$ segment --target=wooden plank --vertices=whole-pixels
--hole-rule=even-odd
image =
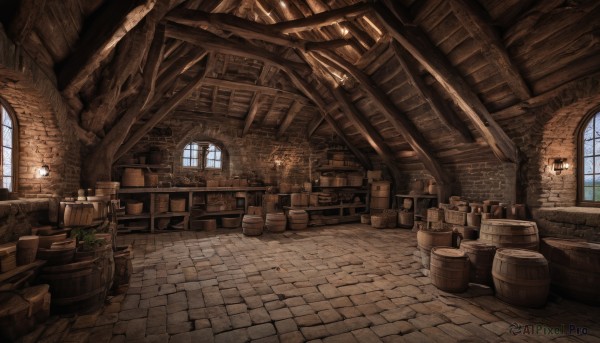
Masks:
[[[83,34],[77,49],[67,59],[58,73],[58,87],[69,96],[78,92],[87,79],[88,75],[98,68],[100,64],[108,55],[122,38],[146,16],[153,8],[156,0],[123,0],[121,1],[113,1],[100,13],[89,27]]]
[[[473,142],[473,138],[470,132],[466,126],[450,108],[444,100],[432,89],[425,83],[418,71],[416,62],[398,43],[394,41],[392,46],[402,67],[410,82],[420,94],[427,102],[432,110],[444,125],[459,136],[463,142]]]
[[[310,139],[319,128],[322,124],[324,120],[323,116],[319,115],[318,114],[309,124],[307,130],[307,138]]]
[[[255,118],[261,102],[260,100],[261,94],[260,92],[256,92],[253,97],[251,101],[248,113],[245,120],[244,127],[242,133],[242,137],[246,135],[248,132]]]
[[[491,19],[486,17],[486,14],[471,0],[457,0],[449,2],[453,12],[461,22],[463,27],[484,47],[481,50],[488,61],[495,65],[497,69],[512,90],[521,100],[525,100],[531,97],[531,91],[517,68],[512,62],[506,50],[502,44],[497,33],[490,25]]]
[[[304,104],[301,103],[297,101],[294,101],[287,112],[283,121],[279,127],[278,129],[277,136],[279,138],[281,138],[289,127],[298,113],[304,108]]]
[[[221,79],[213,78],[205,78],[202,85],[207,85],[226,88],[234,90],[243,90],[256,92],[260,92],[268,95],[277,96],[288,98],[301,102],[306,105],[310,104],[310,100],[305,97],[299,93],[265,86],[259,84],[255,84]]]
[[[316,14],[308,17],[272,24],[273,29],[278,32],[286,34],[299,32],[318,28],[324,26],[332,25],[341,21],[345,21],[363,15],[371,10],[369,3],[357,3],[357,4]]]
[[[9,26],[8,34],[16,45],[22,45],[25,40],[32,31],[37,22],[43,15],[47,0],[21,0],[16,14],[12,19]]]
[[[440,83],[451,97],[469,118],[488,144],[498,159],[502,161],[516,163],[518,162],[517,149],[514,143],[495,121],[483,104],[465,81],[453,68],[442,53],[436,49],[422,32],[416,26],[404,25],[411,22],[408,13],[399,4],[386,1],[391,7],[387,7],[380,4],[375,4],[377,15],[389,33]]]

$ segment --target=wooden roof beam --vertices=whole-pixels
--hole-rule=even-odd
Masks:
[[[324,120],[323,116],[319,115],[314,117],[308,125],[307,134],[307,138],[310,139],[322,124]]]
[[[412,56],[407,52],[394,40],[392,46],[401,65],[407,76],[409,81],[426,101],[432,110],[440,120],[444,126],[459,136],[462,142],[470,143],[474,141],[473,137],[468,129],[467,125],[461,121],[459,117],[454,113],[443,99],[432,89],[425,82],[419,73],[417,65]]]
[[[369,77],[353,65],[330,51],[318,50],[317,53],[310,54],[320,62],[336,69],[341,70],[347,73],[359,82],[361,87],[368,95],[380,113],[384,115],[397,132],[403,136],[425,166],[428,171],[435,177],[439,184],[447,184],[451,181],[447,172],[443,170],[442,166],[435,158],[429,148],[425,140],[413,123],[401,113],[385,93],[378,88]]]
[[[254,93],[254,94],[250,104],[249,110],[245,120],[244,127],[242,133],[242,137],[246,135],[248,132],[255,118],[258,111],[258,109],[261,103],[260,99],[261,95],[259,92]]]
[[[16,45],[21,45],[31,32],[37,22],[44,12],[44,10],[47,0],[21,0],[19,7],[15,16],[11,21],[8,30],[11,38]]]
[[[316,14],[309,17],[273,24],[271,26],[278,32],[286,34],[299,32],[318,28],[335,24],[336,23],[364,15],[371,10],[371,5],[368,3],[358,3],[353,5]]]
[[[58,86],[68,97],[76,94],[87,80],[89,75],[100,66],[101,62],[107,57],[121,39],[141,21],[154,7],[156,0],[124,0],[120,1],[111,1],[95,19],[86,31],[82,35],[76,50],[64,61],[63,66],[58,73]]]
[[[301,103],[297,101],[294,101],[292,105],[290,107],[284,118],[283,122],[279,126],[277,134],[277,138],[281,138],[285,133],[291,124],[298,113],[304,108],[304,104]]]
[[[518,70],[511,60],[497,33],[490,24],[491,19],[485,17],[489,16],[483,11],[479,5],[472,0],[454,0],[449,2],[451,8],[453,12],[467,32],[483,46],[481,51],[488,61],[494,65],[517,97],[521,100],[528,100],[532,95],[531,91]]]
[[[514,143],[495,121],[483,104],[465,81],[455,70],[444,55],[435,47],[421,30],[413,24],[407,10],[403,8],[396,1],[384,0],[389,5],[385,6],[380,3],[375,3],[376,14],[390,35],[404,47],[443,87],[457,104],[467,115],[500,161],[518,163],[517,149]]]
[[[310,100],[305,97],[301,94],[294,92],[279,89],[261,85],[228,80],[213,78],[205,78],[202,85],[207,85],[232,89],[239,90],[243,90],[255,92],[259,92],[270,95],[276,96],[280,96],[286,98],[290,98],[303,103],[304,104],[309,104]]]

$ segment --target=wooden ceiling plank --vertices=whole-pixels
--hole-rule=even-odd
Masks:
[[[32,31],[36,23],[45,12],[44,11],[47,0],[21,0],[19,7],[15,16],[11,21],[8,29],[8,33],[13,41],[17,45],[22,45],[22,44]]]
[[[440,95],[427,85],[419,73],[417,65],[412,56],[407,52],[394,40],[392,47],[395,52],[399,62],[408,78],[410,82],[419,93],[427,102],[434,113],[435,113],[442,123],[445,126],[460,137],[462,142],[468,143],[474,141],[472,135],[466,126],[450,108]]]
[[[285,133],[295,118],[298,113],[304,108],[304,104],[301,103],[297,101],[294,101],[287,112],[283,121],[279,127],[278,130],[277,134],[277,138],[281,138]]]
[[[311,16],[294,20],[282,22],[271,25],[278,32],[286,34],[293,33],[319,28],[325,26],[332,25],[339,22],[349,20],[356,17],[361,16],[370,11],[372,7],[367,3],[357,3],[357,4],[316,14]]]
[[[248,113],[246,116],[244,126],[242,133],[242,137],[246,135],[248,132],[256,116],[259,107],[261,102],[260,101],[261,93],[257,92],[255,92],[251,101]]]
[[[516,163],[518,162],[517,149],[514,143],[496,122],[477,96],[465,81],[454,69],[441,52],[432,44],[424,33],[417,27],[411,24],[410,16],[407,10],[401,7],[398,3],[386,0],[387,6],[378,3],[374,4],[377,15],[390,35],[397,41],[434,77],[469,118],[484,138],[498,159],[502,161]]]
[[[68,97],[76,94],[87,80],[90,74],[95,71],[123,37],[131,30],[153,9],[156,0],[124,0],[122,1],[112,1],[98,16],[91,24],[89,29],[83,33],[77,48],[74,53],[67,58],[58,74],[58,86]]]
[[[449,2],[451,9],[467,31],[475,39],[484,47],[480,49],[489,62],[496,66],[498,71],[502,76],[514,93],[522,100],[527,100],[532,96],[531,91],[515,65],[511,60],[497,33],[490,24],[491,19],[485,17],[488,15],[472,0],[455,0]]]
[[[295,92],[288,91],[261,85],[242,82],[213,78],[205,78],[202,85],[208,85],[227,88],[231,89],[251,91],[254,92],[260,92],[266,94],[275,96],[279,96],[296,100],[305,104],[309,104],[310,100],[306,98],[302,95]]]
[[[450,180],[449,174],[443,169],[430,150],[425,140],[411,121],[399,112],[397,108],[392,102],[372,81],[368,76],[347,61],[328,51],[320,50],[316,53],[311,54],[321,62],[339,70],[346,72],[359,82],[360,86],[371,98],[373,103],[393,126],[405,139],[415,151],[429,172],[433,175],[440,185],[445,185],[449,184]]]

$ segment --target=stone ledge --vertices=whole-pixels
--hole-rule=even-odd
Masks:
[[[600,241],[600,208],[582,207],[554,207],[550,208],[540,208],[532,210],[533,217],[539,227],[540,235],[545,236],[583,238],[589,241]]]
[[[23,213],[24,214],[32,212],[43,211],[47,211],[49,207],[49,199],[24,199],[14,200],[0,201],[0,219],[5,218],[12,214],[15,215],[19,213]]]

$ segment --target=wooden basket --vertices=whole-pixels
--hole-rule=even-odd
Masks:
[[[121,185],[124,187],[144,187],[145,183],[143,170],[140,168],[125,168],[123,173]]]
[[[466,212],[455,211],[451,210],[447,210],[445,211],[444,212],[444,220],[446,223],[462,225],[466,225]]]
[[[186,199],[184,198],[171,198],[170,201],[170,206],[171,212],[183,212],[185,211],[186,203]]]
[[[427,221],[433,222],[437,222],[445,220],[444,219],[444,210],[440,208],[430,208],[428,209],[427,210]]]
[[[142,202],[134,201],[128,201],[126,205],[126,213],[129,215],[138,215],[142,213],[143,209],[143,204]]]
[[[414,224],[414,212],[404,212],[402,211],[398,213],[399,224],[403,226],[408,226],[412,227]]]
[[[379,229],[388,227],[387,226],[387,224],[386,219],[384,215],[380,214],[381,215],[373,215],[370,217],[371,221],[371,227]]]
[[[87,226],[92,224],[94,213],[94,206],[91,204],[75,204],[69,203],[65,205],[64,218],[64,227],[81,226]]]

